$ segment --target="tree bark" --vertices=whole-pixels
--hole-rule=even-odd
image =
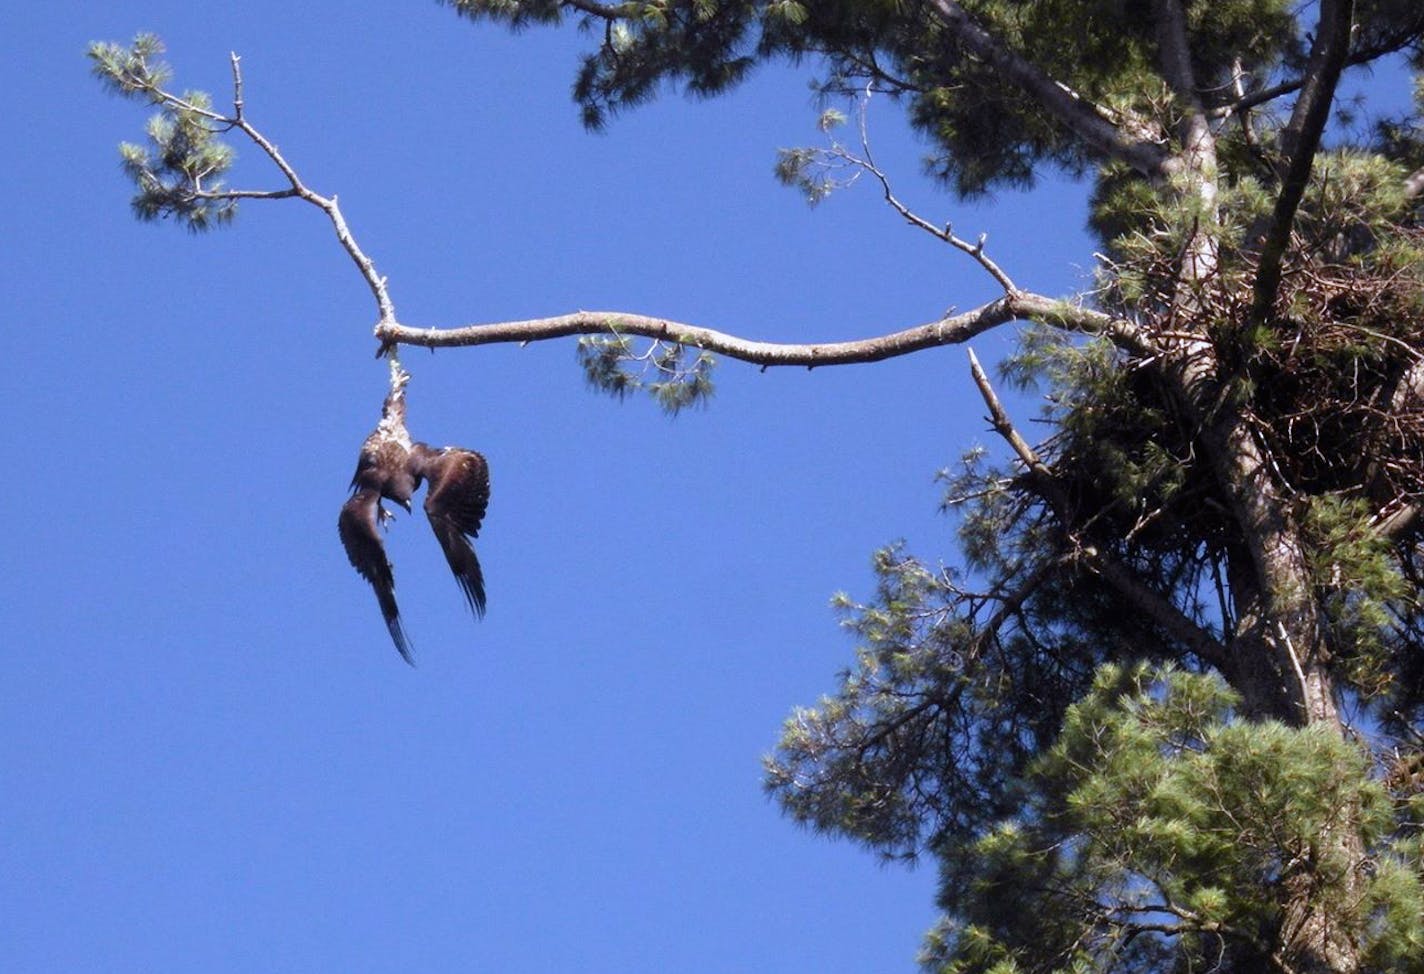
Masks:
[[[1192,66],[1183,0],[1156,0],[1160,68],[1184,109],[1178,132],[1184,195],[1194,197],[1202,214],[1182,253],[1173,311],[1181,329],[1159,364],[1169,392],[1193,429],[1242,539],[1231,555],[1228,572],[1239,626],[1221,673],[1242,696],[1244,710],[1252,719],[1273,718],[1295,727],[1324,724],[1344,734],[1329,670],[1330,654],[1322,607],[1316,596],[1303,538],[1292,500],[1274,474],[1268,447],[1254,432],[1242,387],[1223,365],[1202,319],[1202,289],[1209,288],[1216,270],[1218,219],[1216,211],[1217,163],[1214,136],[1203,111]],[[1361,963],[1359,943],[1331,913],[1332,898],[1320,895],[1319,862],[1288,869],[1283,884],[1282,917],[1273,958],[1289,974],[1356,974]],[[1318,145],[1319,116],[1328,109],[1348,37],[1351,0],[1324,0],[1312,64],[1319,74],[1298,101],[1288,132],[1289,172],[1278,201],[1271,237],[1288,235],[1298,198]],[[1345,863],[1347,891],[1366,862],[1356,809],[1344,809],[1337,827],[1319,837],[1323,860]],[[1257,287],[1256,311],[1274,294],[1280,254],[1266,254]]]
[[[1229,555],[1229,581],[1239,628],[1226,649],[1222,674],[1242,697],[1245,715],[1253,719],[1275,719],[1294,727],[1323,724],[1345,734],[1329,669],[1330,653],[1321,605],[1315,595],[1303,537],[1290,500],[1274,480],[1268,449],[1253,432],[1207,341],[1200,339],[1179,350],[1168,367],[1188,416],[1199,425],[1202,446],[1241,533],[1241,546]],[[1276,962],[1290,974],[1356,974],[1362,961],[1353,930],[1339,923],[1331,907],[1333,897],[1321,897],[1320,861],[1299,866],[1298,874],[1285,876]],[[1356,809],[1342,809],[1337,826],[1319,837],[1321,860],[1343,863],[1345,892],[1349,897],[1367,862]]]

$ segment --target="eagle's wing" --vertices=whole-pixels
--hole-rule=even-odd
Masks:
[[[338,524],[339,534],[351,564],[373,587],[384,619],[397,649],[407,662],[414,665],[407,638],[402,627],[394,594],[393,573],[378,528],[379,492],[371,488],[359,488],[342,507]]]
[[[473,451],[450,447],[440,451],[431,451],[422,457],[421,474],[429,481],[424,508],[449,564],[472,610],[481,618],[485,614],[486,602],[483,575],[476,555],[467,537],[476,537],[487,508],[490,490],[488,466],[483,456]]]

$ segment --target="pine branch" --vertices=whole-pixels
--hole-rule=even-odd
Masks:
[[[1214,118],[1225,118],[1245,112],[1279,98],[1300,91],[1310,76],[1307,74],[1267,87],[1241,93],[1235,101],[1213,108],[1209,114]],[[1345,68],[1361,66],[1398,52],[1415,40],[1419,29],[1424,28],[1424,17],[1421,17],[1420,27],[1402,29],[1387,37],[1379,43],[1350,52],[1344,63]]]
[[[416,329],[393,322],[378,324],[374,336],[384,344],[399,344],[429,347],[461,347],[500,343],[524,343],[582,335],[608,334],[640,336],[698,348],[757,365],[818,367],[878,361],[938,346],[962,342],[1017,317],[1007,297],[962,314],[869,339],[831,343],[784,344],[752,340],[704,327],[646,315],[614,311],[584,311],[538,319],[477,324],[451,329]]]
[[[1150,139],[1134,137],[1109,118],[1106,112],[1045,72],[1038,66],[1005,45],[1000,39],[978,24],[956,0],[931,0],[930,6],[948,32],[969,52],[992,66],[1009,81],[1027,93],[1064,126],[1077,134],[1093,148],[1107,156],[1121,161],[1148,178],[1158,180],[1173,173],[1179,166],[1160,145]]]
[[[609,21],[615,20],[630,15],[627,5],[611,5],[595,2],[591,0],[564,0],[563,6],[588,15]]]
[[[1081,540],[1077,535],[1077,519],[1068,495],[1051,469],[1016,429],[971,348],[968,352],[972,377],[988,409],[991,426],[1011,447],[1029,473],[1028,486],[1047,502],[1063,531],[1073,543],[1080,561],[1091,571],[1099,575],[1130,604],[1199,658],[1216,666],[1222,666],[1226,659],[1225,647],[1163,595],[1151,589],[1129,568],[1109,552]]]
[[[366,282],[376,302],[379,321],[395,321],[396,313],[386,287],[386,282],[354,238],[334,196],[325,198],[305,185],[295,169],[272,142],[247,119],[240,59],[236,52],[230,55],[233,91],[233,114],[225,115],[208,107],[206,96],[181,97],[162,86],[167,76],[166,66],[150,64],[150,57],[163,52],[158,38],[141,36],[132,48],[124,52],[115,45],[98,44],[91,46],[90,57],[96,62],[95,73],[119,94],[146,100],[174,116],[200,119],[210,127],[204,134],[210,137],[221,132],[240,131],[268,157],[290,186],[279,190],[204,188],[201,175],[187,172],[172,189],[173,208],[178,212],[194,201],[225,202],[298,198],[321,209],[331,222],[338,240]],[[163,185],[144,160],[137,176],[142,196],[153,186]]]
[[[1281,144],[1288,160],[1280,191],[1262,244],[1260,262],[1254,286],[1252,318],[1263,322],[1270,316],[1280,284],[1282,263],[1288,245],[1295,216],[1305,191],[1338,83],[1348,55],[1354,8],[1353,0],[1321,0],[1319,17],[1304,82],[1290,119],[1281,135]]]
[[[312,190],[271,140],[247,119],[240,57],[232,54],[233,112],[227,116],[162,88],[164,72],[154,72],[145,58],[162,50],[155,37],[127,52],[111,45],[97,45],[92,51],[99,75],[121,93],[145,98],[167,110],[191,114],[222,130],[239,130],[270,159],[289,186],[279,190],[205,189],[195,177],[182,191],[189,200],[221,201],[298,198],[321,209],[331,222],[338,238],[377,300],[378,318],[375,330],[382,354],[393,354],[401,344],[434,348],[545,340],[576,335],[635,335],[727,356],[761,366],[818,366],[873,362],[966,340],[1010,321],[1038,321],[1076,333],[1104,336],[1129,353],[1145,360],[1160,351],[1133,322],[1018,289],[1004,271],[985,255],[982,241],[971,244],[915,215],[893,195],[887,176],[868,158],[856,161],[879,180],[888,202],[908,221],[972,256],[1006,291],[1005,296],[962,314],[951,314],[922,325],[857,341],[830,343],[775,343],[752,340],[695,325],[626,312],[580,312],[541,319],[488,323],[448,329],[419,329],[400,324],[383,278],[350,231],[334,195],[328,198]]]

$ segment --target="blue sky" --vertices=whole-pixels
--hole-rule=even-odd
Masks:
[[[0,97],[11,135],[0,169],[7,194],[7,355],[0,446],[12,461],[6,543],[0,549],[6,673],[0,695],[0,967],[7,971],[649,971],[906,971],[933,915],[931,869],[882,868],[869,854],[798,830],[761,795],[758,764],[790,709],[828,692],[853,653],[826,604],[833,592],[867,593],[871,550],[900,536],[931,557],[952,553],[932,474],[987,434],[960,348],[870,367],[765,373],[723,362],[712,407],[668,420],[647,401],[613,402],[585,390],[569,343],[405,354],[415,436],[482,450],[493,468],[493,500],[478,546],[488,579],[490,615],[474,623],[422,519],[400,518],[387,539],[418,670],[395,655],[369,589],[347,566],[334,527],[360,443],[378,417],[386,371],[373,357],[371,298],[316,210],[293,203],[245,205],[233,229],[201,237],[130,219],[115,143],[138,136],[145,112],[99,91],[82,57],[87,42],[154,30],[167,40],[179,83],[227,97],[227,51],[243,55],[249,114],[319,192],[336,195],[408,324],[441,326],[592,308],[647,312],[772,340],[840,339],[894,330],[992,297],[993,285],[966,260],[905,226],[864,186],[812,210],[770,177],[775,148],[816,139],[804,71],[766,70],[734,96],[707,103],[667,97],[589,136],[569,99],[578,35],[475,28],[434,4],[26,3],[8,11]],[[971,208],[955,204],[918,178],[920,148],[886,103],[871,115],[878,156],[911,202],[971,236],[988,231],[991,251],[1026,288],[1064,294],[1082,284],[1090,257],[1080,192],[1061,185]],[[240,145],[234,186],[279,186],[256,151]],[[1001,340],[975,345],[992,360]]]

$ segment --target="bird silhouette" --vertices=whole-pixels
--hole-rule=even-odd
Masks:
[[[351,564],[374,589],[383,618],[398,651],[407,662],[415,665],[394,594],[394,576],[381,536],[381,527],[394,516],[383,507],[382,500],[391,500],[411,512],[411,496],[424,480],[428,484],[423,508],[449,565],[472,611],[480,618],[485,614],[486,602],[483,574],[470,539],[477,536],[488,504],[490,489],[488,466],[482,454],[459,447],[436,448],[411,440],[405,424],[406,410],[404,388],[410,376],[401,369],[393,373],[392,389],[384,401],[381,421],[363,443],[351,485],[352,495],[341,508],[337,529]]]

